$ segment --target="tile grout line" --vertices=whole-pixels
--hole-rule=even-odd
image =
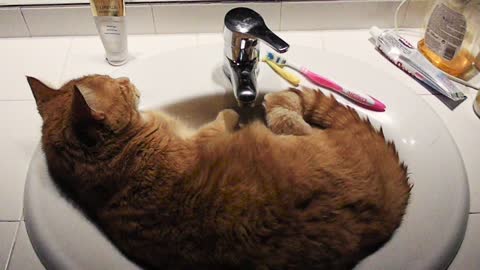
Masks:
[[[19,232],[21,224],[21,222],[18,222],[17,226],[11,246],[7,259],[4,270],[8,270],[11,260],[17,239]]]
[[[154,34],[158,34],[157,32],[156,21],[155,16],[153,8],[154,10],[154,8],[152,4],[149,4],[151,12],[153,25],[154,29]]]
[[[26,27],[28,31],[29,36],[31,39],[32,35],[32,34],[29,26],[23,13],[23,8],[20,7],[19,10],[21,14]]]

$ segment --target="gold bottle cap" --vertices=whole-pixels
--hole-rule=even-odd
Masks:
[[[124,0],[90,0],[93,15],[96,16],[125,16],[125,5]]]

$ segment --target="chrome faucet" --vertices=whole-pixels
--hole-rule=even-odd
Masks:
[[[224,72],[231,81],[235,97],[240,106],[252,106],[257,96],[257,86],[258,64],[260,55],[258,39],[262,40],[279,53],[283,53],[288,50],[289,45],[270,30],[266,25],[263,19],[259,14],[252,10],[247,8],[234,8],[227,13],[224,20],[224,49],[225,59],[223,68]]]

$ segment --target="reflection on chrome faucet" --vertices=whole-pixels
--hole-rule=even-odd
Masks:
[[[224,21],[224,51],[225,57],[223,69],[225,73],[231,82],[236,100],[240,106],[252,106],[257,96],[257,82],[259,55],[258,39],[262,40],[279,53],[283,53],[288,50],[289,45],[270,30],[266,25],[263,19],[259,14],[252,10],[247,8],[236,8],[229,11],[226,15]]]

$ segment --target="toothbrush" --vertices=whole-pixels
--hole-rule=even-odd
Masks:
[[[385,111],[386,107],[383,103],[371,96],[366,94],[354,91],[347,89],[332,81],[311,71],[304,67],[298,67],[290,63],[287,63],[286,59],[279,56],[275,56],[273,53],[269,52],[265,57],[280,66],[286,66],[297,71],[303,75],[307,78],[313,83],[320,86],[331,90],[344,96],[368,109],[381,112]]]
[[[300,79],[296,76],[295,75],[288,72],[281,67],[276,64],[270,60],[266,58],[263,58],[262,61],[266,62],[276,73],[292,85],[296,87],[299,85],[300,81]]]

